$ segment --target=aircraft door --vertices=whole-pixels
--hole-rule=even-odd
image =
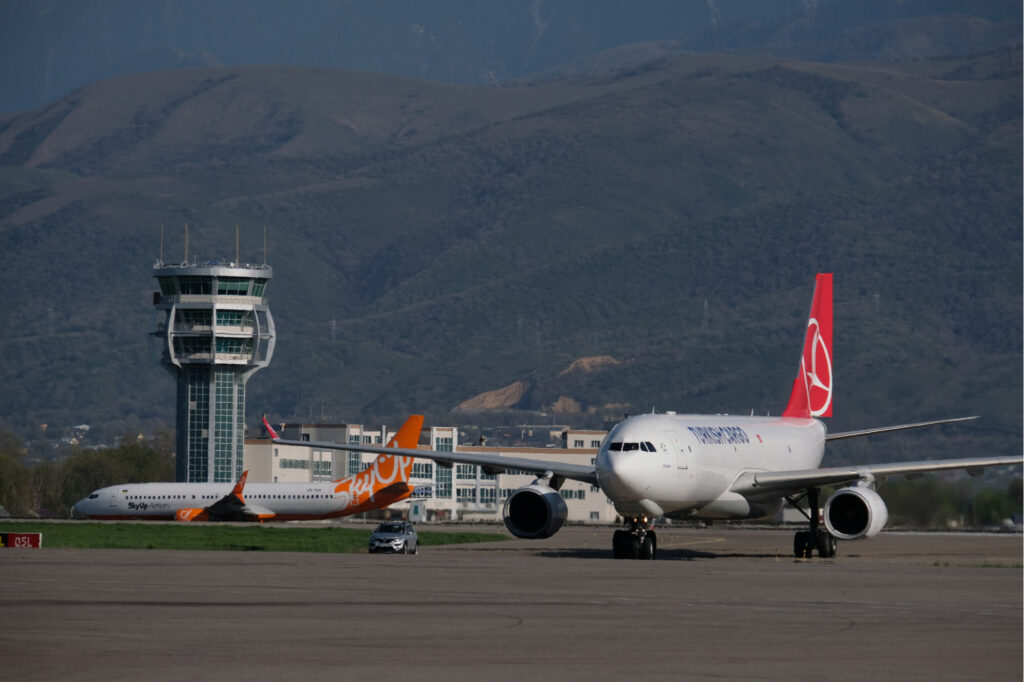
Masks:
[[[110,492],[108,499],[108,507],[110,510],[114,510],[118,508],[118,499],[119,491],[113,488]]]
[[[676,461],[676,465],[678,469],[685,469],[688,467],[685,446],[680,440],[677,433],[673,431],[666,431],[665,436],[668,441],[667,446],[674,454]],[[665,447],[666,443],[661,443],[662,447]]]

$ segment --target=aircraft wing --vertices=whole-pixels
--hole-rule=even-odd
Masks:
[[[331,449],[392,455],[433,460],[441,466],[449,468],[455,463],[480,465],[487,474],[518,470],[541,476],[549,474],[553,477],[559,477],[597,485],[596,470],[594,466],[542,461],[524,458],[517,458],[486,454],[386,447],[370,445],[288,440],[280,439],[272,429],[267,431],[274,443],[326,449]]]
[[[974,476],[980,475],[985,467],[1012,465],[1024,463],[1024,456],[976,458],[941,460],[930,460],[858,466],[831,467],[805,470],[746,472],[740,475],[729,490],[745,496],[767,493],[784,494],[788,492],[795,492],[811,487],[867,481],[884,477],[902,475],[912,478],[931,472],[962,469]]]
[[[243,492],[248,473],[247,469],[229,493],[215,502],[203,508],[183,508],[178,510],[175,515],[177,521],[261,521],[271,519],[275,516],[274,512],[266,508],[247,504],[244,499]]]

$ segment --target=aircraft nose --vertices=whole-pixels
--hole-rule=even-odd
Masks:
[[[644,482],[643,472],[644,466],[643,458],[632,452],[608,452],[604,467],[599,467],[598,474],[599,481],[603,490],[614,499],[625,501],[633,501],[641,498],[647,486]]]
[[[71,518],[76,519],[85,519],[89,518],[89,514],[94,511],[94,498],[87,497],[79,500],[71,507]]]

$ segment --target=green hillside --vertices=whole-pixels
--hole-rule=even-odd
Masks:
[[[29,438],[37,424],[89,423],[113,433],[172,422],[174,385],[146,341],[155,324],[149,298],[164,225],[164,259],[184,258],[183,226],[190,225],[192,257],[234,259],[234,226],[242,232],[242,260],[262,262],[264,225],[275,275],[267,290],[279,334],[274,362],[249,382],[248,412],[253,430],[261,411],[285,419],[397,420],[415,410],[442,424],[471,418],[448,411],[476,394],[526,379],[530,388],[515,408],[546,413],[564,395],[584,412],[556,418],[581,425],[626,411],[779,412],[789,391],[815,272],[832,270],[836,278],[836,429],[966,414],[985,415],[975,426],[884,442],[883,447],[925,450],[913,456],[1017,453],[1021,440],[1021,51],[1015,48],[962,59],[852,65],[808,63],[741,56],[690,55],[563,79],[495,87],[457,86],[351,71],[298,68],[203,68],[125,76],[84,88],[43,109],[0,118],[0,245],[6,257],[0,330],[0,416]],[[561,373],[577,358],[603,355],[620,361],[591,372]]]

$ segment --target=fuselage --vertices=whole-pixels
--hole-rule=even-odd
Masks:
[[[207,507],[230,493],[235,483],[168,483],[127,484],[100,488],[73,506],[74,514],[95,519],[162,519],[173,520],[178,509]],[[313,483],[251,483],[244,488],[244,499],[251,506],[268,509],[275,514],[274,520],[311,520],[346,515],[352,497],[346,492],[334,493],[337,483],[326,481]]]
[[[598,482],[619,512],[625,515],[645,514],[652,518],[664,515],[683,518],[729,519],[774,516],[783,501],[776,495],[763,498],[748,498],[728,491],[738,476],[750,472],[809,469],[818,467],[823,457],[826,432],[824,423],[812,418],[652,414],[632,417],[614,427],[604,441],[596,459]]]

